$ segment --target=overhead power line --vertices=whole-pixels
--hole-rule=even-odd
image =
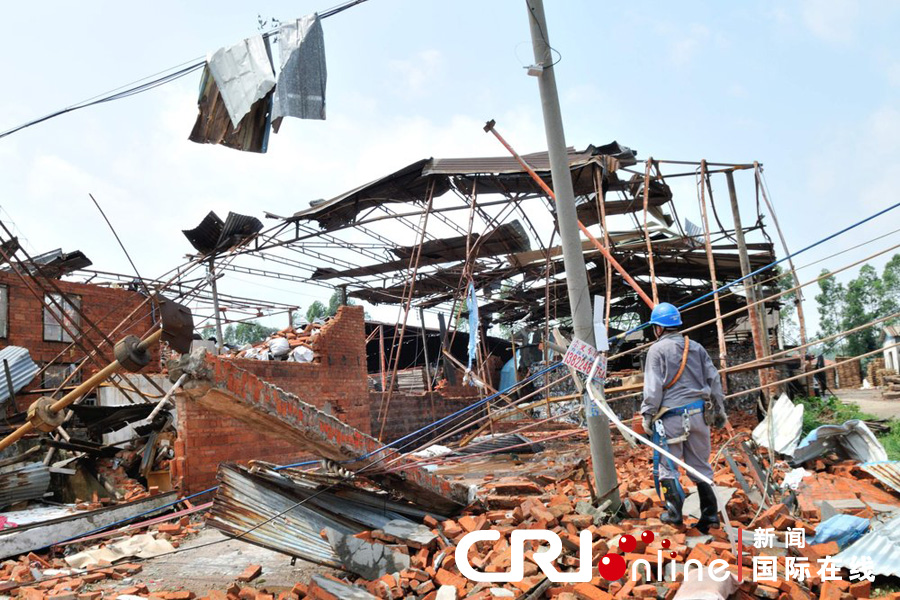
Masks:
[[[63,115],[85,108],[130,97],[148,91],[177,80],[203,68],[206,59],[196,58],[170,68],[145,77],[111,90],[26,122],[0,133],[1,139],[30,127]],[[350,0],[319,13],[319,18],[323,20],[368,0]],[[262,34],[266,37],[273,35],[274,30]]]

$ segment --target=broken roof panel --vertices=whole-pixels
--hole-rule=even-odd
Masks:
[[[429,185],[434,184],[433,196],[437,197],[449,191],[451,177],[464,191],[472,182],[466,178],[478,177],[480,190],[486,193],[516,191],[540,191],[531,178],[513,157],[506,156],[496,157],[432,159],[422,159],[388,175],[358,187],[332,199],[310,202],[310,208],[295,213],[289,220],[316,220],[322,229],[328,230],[352,223],[361,211],[388,203],[424,201]],[[579,152],[569,147],[570,168],[583,167],[593,162],[599,164],[601,157],[611,157],[617,166],[635,165],[635,152],[614,142],[600,147],[590,146]],[[549,155],[546,151],[522,156],[531,167],[549,177]],[[587,185],[587,191],[594,191],[593,175],[574,174],[577,192]],[[480,178],[486,174],[503,177],[501,182]]]
[[[859,566],[860,562],[871,558],[870,571],[876,575],[900,576],[900,517],[895,517],[880,527],[876,527],[843,551],[833,557],[835,566],[850,569]]]
[[[13,391],[17,392],[27,385],[39,371],[38,365],[31,359],[28,349],[16,346],[8,346],[0,351],[0,406],[9,398],[9,386],[7,382],[6,373],[3,363],[7,363],[9,368]]]
[[[60,249],[56,249],[34,257],[29,261],[23,261],[23,265],[32,273],[36,272],[39,269],[42,275],[51,278],[57,279],[72,272],[89,267],[93,264],[91,260],[84,255],[81,251],[64,252]]]
[[[316,220],[321,228],[327,230],[352,223],[360,211],[387,203],[413,202],[423,200],[427,193],[430,180],[422,175],[422,169],[432,159],[422,159],[386,176],[365,184],[329,200],[310,201],[310,208],[296,212],[289,220]],[[438,197],[449,190],[449,183],[442,180],[436,180],[433,194]]]
[[[204,255],[228,250],[242,243],[263,229],[263,225],[257,218],[230,212],[224,222],[219,218],[215,212],[210,211],[204,218],[198,226],[190,230],[183,230],[182,232],[194,248]]]

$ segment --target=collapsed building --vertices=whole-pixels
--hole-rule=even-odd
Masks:
[[[578,527],[592,531],[592,561],[619,548],[630,562],[651,555],[656,543],[627,554],[620,537],[648,526],[669,537],[680,560],[710,561],[719,554],[739,569],[748,558],[725,529],[706,539],[660,525],[661,503],[652,490],[647,449],[615,441],[624,512],[612,519],[597,508],[580,412],[583,395],[576,377],[558,363],[572,334],[553,201],[517,160],[497,157],[423,160],[290,216],[269,215],[275,226],[232,212],[224,221],[213,213],[185,234],[197,254],[167,278],[142,279],[87,269],[90,264],[17,258],[18,248],[3,243],[10,272],[0,273],[0,300],[6,301],[8,344],[27,349],[40,374],[8,365],[10,428],[46,424],[27,411],[36,397],[64,398],[112,361],[130,370],[72,400],[70,422],[27,434],[1,456],[3,468],[54,472],[55,486],[27,472],[25,485],[0,482],[0,492],[27,488],[7,504],[48,501],[75,504],[70,512],[0,530],[4,557],[21,556],[0,566],[7,590],[53,597],[90,585],[115,585],[116,575],[139,573],[140,565],[117,571],[90,552],[62,553],[104,540],[112,526],[153,533],[154,552],[167,553],[199,527],[190,516],[204,513],[206,525],[235,539],[344,572],[278,591],[286,598],[572,597],[676,597],[683,581],[617,583],[596,577],[582,586],[555,586],[534,567],[519,585],[478,586],[462,577],[451,552],[465,533],[489,527],[551,529],[567,538],[559,566],[575,567]],[[732,209],[737,207],[734,173],[748,170],[760,195],[760,165],[645,160],[642,170],[635,152],[615,142],[568,153],[580,221],[603,240],[583,242],[590,291],[604,306],[597,319],[619,343],[609,350],[608,401],[621,418],[631,420],[639,384],[649,298],[678,304],[708,296],[685,312],[685,322],[722,368],[730,395],[759,389],[775,397],[774,373],[802,377],[808,363],[779,335],[780,277],[797,277],[764,269],[776,260],[760,214],[746,227],[733,209],[733,227],[725,228],[715,207],[713,176],[725,181]],[[795,408],[785,394],[761,426],[733,402],[734,420],[745,440],[718,439],[716,484],[725,489],[733,526],[796,526],[818,536],[817,527],[838,513],[873,522],[900,508],[893,463],[875,468],[887,458],[859,425],[828,433],[834,444],[809,447],[788,465],[773,456],[792,457],[801,431]],[[344,304],[323,323],[296,323],[297,305],[219,292],[215,280],[237,273],[338,290]],[[193,329],[216,325],[218,339],[164,342],[142,357],[116,349],[122,335],[168,329],[163,308],[177,302],[193,308]],[[247,348],[224,348],[222,324],[285,315],[291,325]],[[802,586],[740,586],[742,596],[801,598],[828,588],[818,582]],[[701,224],[680,217],[673,183],[687,177],[696,182]],[[509,546],[477,547],[479,566],[498,572],[509,568]],[[397,323],[374,323],[352,300],[400,308]],[[270,592],[238,585],[216,593],[231,600],[267,597]],[[776,484],[802,465],[815,473],[795,491]],[[541,152],[522,157],[538,174],[549,180],[549,156]],[[854,547],[835,543],[803,554],[815,558]],[[716,290],[753,272],[742,289]],[[827,491],[842,477],[854,482],[837,493]],[[777,422],[777,447],[765,451]],[[126,593],[148,597],[147,586]],[[51,450],[60,456],[32,460]]]

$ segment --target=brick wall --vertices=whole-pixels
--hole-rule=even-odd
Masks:
[[[455,386],[438,392],[411,394],[395,392],[391,395],[382,441],[389,443],[458,411],[478,400],[477,389],[473,387]],[[381,420],[378,415],[385,393],[372,390],[369,394],[371,409],[371,434],[377,437],[381,429]],[[415,440],[417,446],[437,437],[448,429],[443,427]],[[484,409],[480,408],[471,410],[466,416],[484,416]],[[447,428],[453,428],[454,421],[448,423]],[[446,444],[448,439],[437,443]]]
[[[0,271],[0,284],[7,286],[9,303],[8,308],[8,331],[6,339],[0,339],[0,347],[12,345],[28,348],[32,359],[40,365],[57,358],[56,364],[76,363],[84,358],[85,352],[76,346],[57,359],[59,353],[69,347],[69,342],[43,340],[43,300],[36,298],[25,284],[13,273]],[[104,333],[108,333],[131,313],[145,299],[139,293],[126,290],[57,280],[56,284],[65,294],[80,295],[82,312]],[[153,325],[149,305],[137,311],[120,331],[112,336],[114,342],[129,334],[141,336]],[[84,321],[80,328],[88,338],[96,343],[101,343],[101,334],[92,331]],[[18,410],[24,410],[35,399],[36,395],[18,395],[17,400]],[[144,368],[146,372],[158,372],[158,345],[152,349],[151,364]],[[90,363],[82,373],[87,376],[99,369]],[[24,389],[41,388],[41,382],[38,377]],[[112,358],[112,348],[107,346],[108,356]],[[37,286],[30,282],[32,287],[44,296]]]
[[[316,355],[313,362],[303,363],[234,359],[235,365],[327,412],[344,422],[366,433],[370,433],[370,406],[366,375],[364,313],[361,306],[344,306],[311,343]],[[182,490],[193,493],[215,485],[215,474],[219,463],[228,461],[243,462],[256,459],[285,464],[312,457],[280,438],[261,436],[236,419],[206,410],[179,396],[177,401],[178,411],[178,439],[176,443],[176,479],[182,477]]]

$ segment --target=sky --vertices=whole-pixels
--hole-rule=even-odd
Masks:
[[[332,197],[423,157],[500,156],[504,151],[481,127],[489,118],[521,153],[546,149],[537,83],[523,68],[533,61],[526,8],[523,1],[371,0],[323,21],[328,71],[326,121],[287,120],[262,155],[187,141],[196,113],[199,73],[139,96],[64,115],[0,140],[0,218],[14,224],[33,252],[82,249],[100,270],[130,273],[131,268],[87,194],[93,193],[116,228],[142,274],[155,277],[178,265],[192,249],[180,231],[194,227],[207,212],[285,215],[307,207],[310,200]],[[900,3],[833,0],[725,3],[671,2],[620,3],[546,0],[548,35],[560,61],[555,66],[567,144],[580,148],[616,140],[648,158],[761,163],[790,250],[795,251],[897,201],[895,186],[900,177],[900,50],[896,40]],[[288,20],[332,7],[311,0],[213,3],[31,2],[7,6],[0,27],[0,58],[6,83],[0,100],[0,130],[207,54],[259,32],[258,17]],[[308,306],[314,299],[327,300],[328,290],[226,275],[219,286],[226,291]],[[897,229],[898,211],[797,257],[798,267]],[[802,281],[816,275],[821,267],[837,268],[897,242],[895,235],[802,270]],[[694,183],[686,179],[674,186],[680,214],[699,223]],[[739,198],[746,222],[756,213],[751,175],[738,172]],[[812,334],[817,319],[808,293],[807,310]]]

